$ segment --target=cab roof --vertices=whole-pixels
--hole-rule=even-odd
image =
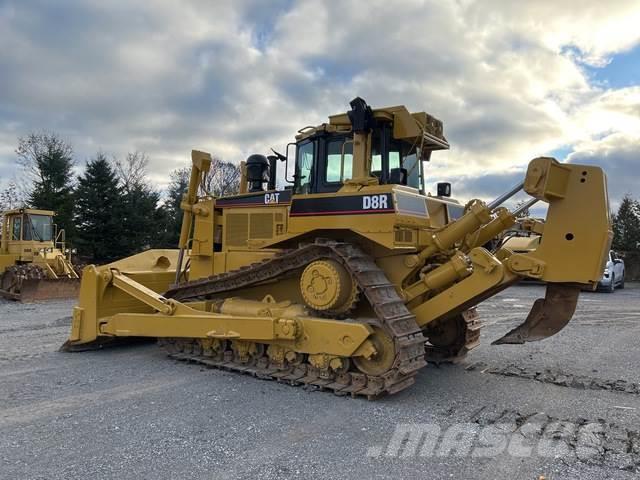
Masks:
[[[55,211],[26,208],[20,208],[18,209],[13,209],[5,211],[0,213],[5,216],[24,214],[24,213],[38,215],[55,216]]]
[[[374,119],[380,122],[390,122],[393,126],[393,138],[417,144],[421,142],[424,147],[429,150],[437,150],[448,149],[449,145],[443,134],[443,125],[441,121],[425,112],[410,113],[405,106],[392,106],[372,110]],[[329,123],[324,123],[318,126],[307,126],[297,132],[296,140],[299,141],[321,132],[351,132],[351,123],[347,112],[329,116]]]

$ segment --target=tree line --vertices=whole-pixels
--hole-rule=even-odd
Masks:
[[[77,163],[72,145],[53,132],[35,132],[20,138],[15,152],[21,169],[20,182],[11,181],[0,193],[0,212],[9,208],[26,207],[56,211],[54,222],[65,230],[67,243],[77,249],[80,257],[92,262],[104,262],[127,256],[151,248],[177,248],[182,218],[180,203],[189,183],[190,165],[170,171],[168,187],[163,190],[153,185],[149,175],[149,158],[145,153],[137,151],[128,153],[124,158],[109,157],[100,151],[87,161],[80,175],[75,174]],[[625,252],[640,252],[640,201],[626,194],[613,218],[613,250]],[[216,197],[238,193],[240,175],[239,166],[214,157],[211,170],[201,189]]]
[[[98,263],[121,258],[151,248],[177,248],[182,218],[180,203],[189,183],[190,165],[170,172],[168,188],[162,189],[154,186],[149,174],[149,157],[143,152],[130,152],[124,158],[110,157],[99,150],[83,167],[80,174],[76,174],[78,165],[72,145],[53,132],[35,132],[20,138],[15,152],[21,171],[20,180],[11,182],[0,193],[0,211],[11,208],[26,207],[56,211],[54,221],[59,229],[65,229],[67,244],[77,248],[80,259]],[[238,193],[240,178],[239,166],[214,157],[211,170],[200,188],[215,197]]]
[[[613,217],[613,231],[614,235],[612,244],[612,248],[617,251],[624,252],[640,252],[640,202],[627,194],[624,196],[616,213]]]

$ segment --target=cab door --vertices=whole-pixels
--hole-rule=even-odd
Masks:
[[[317,141],[314,139],[308,139],[297,144],[296,155],[296,160],[294,180],[294,192],[297,194],[305,194],[316,193],[317,189],[317,164],[316,159],[318,155]]]
[[[22,243],[23,221],[23,215],[15,215],[11,217],[9,228],[9,232],[8,253],[20,255],[22,254]]]

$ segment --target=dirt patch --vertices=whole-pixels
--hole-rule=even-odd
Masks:
[[[491,367],[483,362],[477,362],[465,367],[469,371],[478,371],[503,376],[523,378],[532,380],[543,383],[548,383],[560,386],[585,390],[603,390],[614,391],[636,395],[640,395],[640,384],[626,381],[621,379],[605,379],[580,375],[569,374],[556,369],[549,369],[539,370],[522,367],[512,364],[502,367]]]
[[[487,413],[482,409],[469,419],[483,427],[495,426],[497,430],[510,433],[512,437],[522,437],[520,442],[514,443],[524,449],[529,445],[536,445],[540,453],[550,453],[566,462],[576,461],[628,471],[640,472],[640,433],[602,419],[558,419],[541,412],[524,414],[514,410],[504,410],[498,413]]]

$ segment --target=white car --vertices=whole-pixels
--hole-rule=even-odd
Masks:
[[[623,260],[615,252],[610,251],[605,267],[603,275],[598,284],[598,288],[610,293],[614,292],[615,288],[624,288],[625,265]]]

